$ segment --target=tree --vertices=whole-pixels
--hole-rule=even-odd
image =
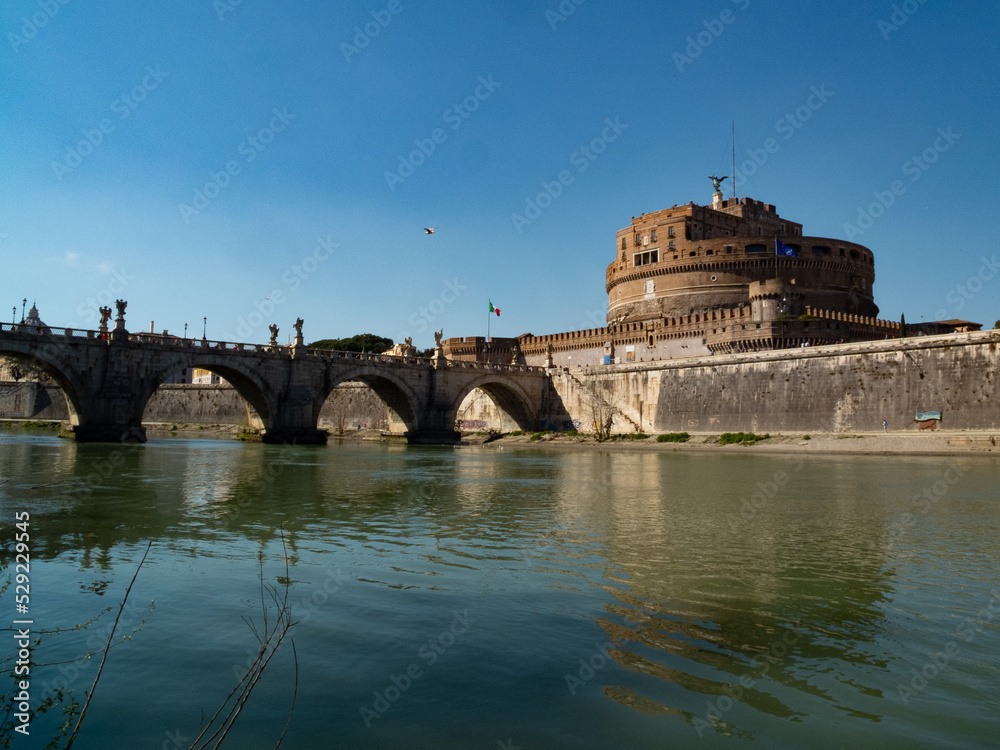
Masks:
[[[324,339],[308,344],[309,348],[352,352],[382,353],[392,347],[394,343],[392,339],[369,333],[363,333],[348,338],[338,339]]]
[[[994,329],[1000,329],[1000,320],[997,320],[995,323]]]
[[[584,385],[584,400],[591,414],[593,430],[596,438],[600,441],[606,440],[610,437],[615,415],[623,399],[623,394],[619,379],[611,375],[599,375],[591,378]]]
[[[44,373],[39,365],[38,361],[26,356],[15,354],[10,354],[5,356],[5,363],[11,378],[16,382],[18,382],[23,379],[28,380],[40,380],[44,378]]]

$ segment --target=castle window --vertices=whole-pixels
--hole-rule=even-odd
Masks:
[[[709,249],[706,251],[706,255],[714,255],[714,251],[713,249]]]
[[[669,249],[673,249],[675,248],[675,244],[672,240],[668,242],[668,247]]]
[[[858,251],[853,249],[850,252],[850,257],[853,259],[858,259],[859,255]]]
[[[658,254],[658,250],[653,250],[640,253],[635,253],[633,256],[633,263],[634,267],[637,267],[653,263],[657,263],[659,261]]]
[[[626,259],[626,253],[623,251],[621,255],[621,260],[623,263]]]
[[[651,232],[651,241],[656,243],[657,239],[657,230],[653,229]]]
[[[675,236],[674,228],[675,227],[672,226],[668,227],[668,237],[672,237],[671,238]]]
[[[642,236],[641,234],[636,234],[635,237],[635,245],[638,246],[641,244],[641,240]]]
[[[745,253],[750,254],[762,254],[766,253],[768,249],[766,245],[760,244],[754,244],[745,246]]]
[[[725,246],[726,252],[726,254],[732,254],[733,246],[731,245],[727,245]]]
[[[812,246],[811,250],[812,254],[819,255],[830,255],[830,249],[825,246]]]
[[[621,249],[625,250],[627,246],[627,239],[624,237],[622,237],[621,242]]]

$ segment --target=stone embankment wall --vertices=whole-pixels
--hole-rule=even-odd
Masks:
[[[596,385],[619,405],[614,432],[643,431],[653,433],[684,431],[727,432],[867,431],[881,429],[884,419],[892,430],[915,429],[914,414],[919,411],[942,411],[941,429],[1000,430],[1000,396],[995,392],[1000,374],[1000,330],[968,333],[697,358],[632,366],[621,365],[556,371],[553,375],[554,399],[566,412],[547,415],[549,425],[556,426],[568,416],[588,429],[593,419],[589,401]]]
[[[68,410],[64,395],[59,387],[31,381],[0,381],[0,418],[68,419]]]

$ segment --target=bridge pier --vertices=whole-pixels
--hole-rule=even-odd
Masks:
[[[325,445],[328,440],[328,434],[325,430],[303,427],[281,427],[266,429],[261,436],[261,442],[268,444],[305,445]]]
[[[432,444],[444,445],[457,444],[461,442],[461,433],[454,430],[423,430],[414,432],[407,432],[405,436],[409,444]]]
[[[76,442],[126,443],[133,444],[147,442],[146,429],[140,425],[90,424],[74,425],[72,429]]]

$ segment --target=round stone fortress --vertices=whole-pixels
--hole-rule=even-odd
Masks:
[[[801,315],[806,307],[842,314],[874,318],[879,313],[873,297],[874,263],[873,253],[864,246],[836,239],[802,235],[802,225],[779,217],[774,206],[748,198],[725,200],[716,192],[712,206],[688,204],[634,217],[630,226],[616,233],[616,257],[606,270],[606,289],[609,299],[607,319],[609,325],[720,312],[750,306],[761,292],[760,285],[779,280],[786,291],[774,293],[773,316]],[[776,253],[777,241],[795,255]]]
[[[779,216],[774,206],[751,198],[725,200],[718,189],[721,178],[711,178],[717,189],[710,205],[687,204],[633,217],[630,225],[616,233],[614,261],[607,267],[605,282],[608,304],[605,326],[538,336],[528,333],[509,339],[469,337],[443,342],[448,358],[561,367],[651,361],[885,339],[905,335],[901,322],[881,320],[873,297],[874,255],[867,247],[838,239],[803,235],[802,225]]]

